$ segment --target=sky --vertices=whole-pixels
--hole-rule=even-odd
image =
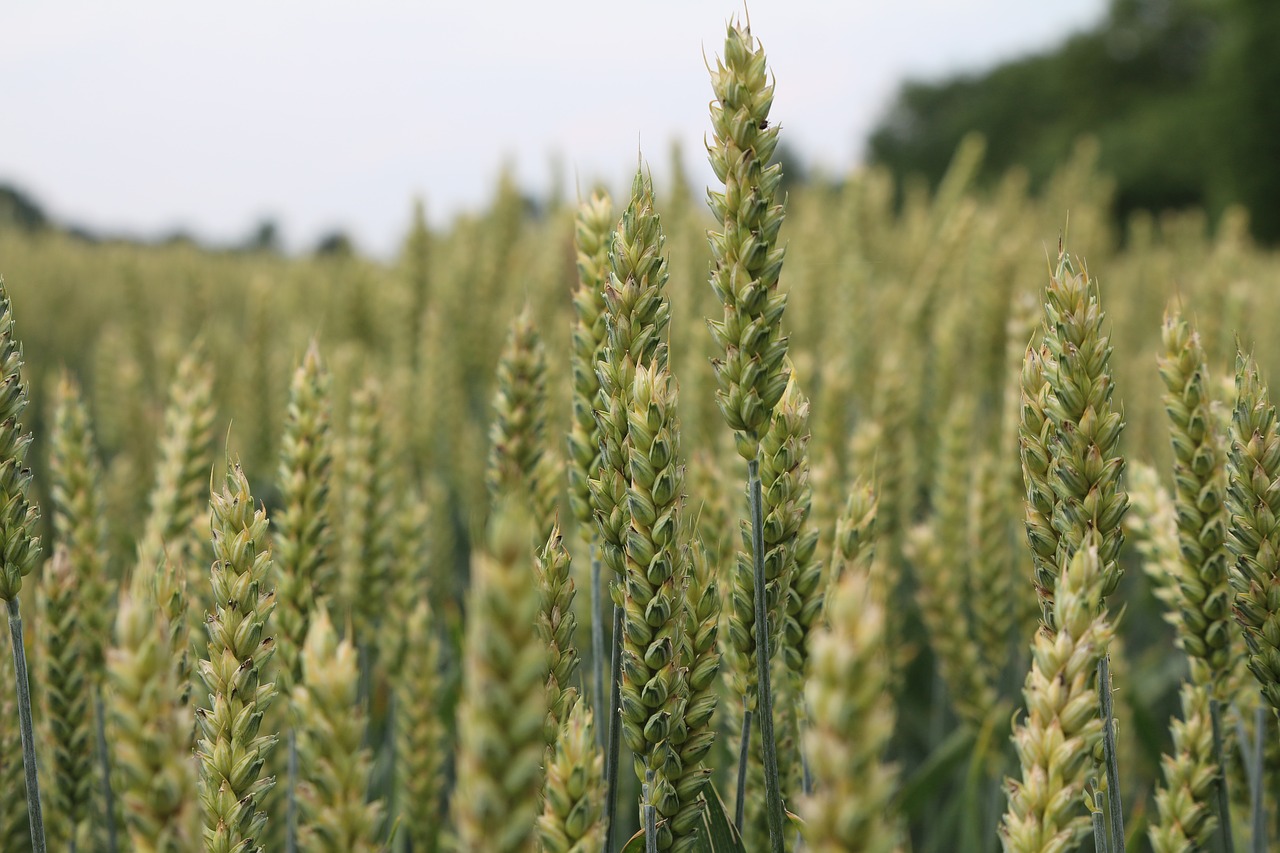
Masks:
[[[601,181],[620,188],[643,155],[660,182],[675,141],[695,181],[710,181],[702,140],[709,131],[710,82],[705,65],[722,49],[725,23],[742,5],[701,0],[548,0],[540,3],[281,0],[200,4],[152,0],[42,0],[0,10],[0,183],[13,183],[33,195],[56,219],[115,233],[152,237],[182,228],[214,243],[241,240],[263,217],[277,220],[290,249],[305,249],[324,233],[341,228],[365,251],[384,257],[394,252],[407,229],[413,198],[423,198],[433,226],[487,203],[505,166],[530,193],[546,193],[558,169],[567,195]],[[753,33],[762,41],[777,82],[772,117],[804,160],[834,174],[858,165],[866,139],[904,79],[934,79],[1044,49],[1101,19],[1106,0],[894,0],[753,0],[748,7]]]

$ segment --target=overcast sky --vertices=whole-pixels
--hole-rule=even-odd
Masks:
[[[0,178],[29,190],[57,218],[104,229],[150,236],[182,226],[210,240],[238,240],[263,216],[278,219],[290,247],[308,246],[324,231],[342,227],[366,250],[385,255],[399,243],[414,195],[424,197],[433,223],[486,202],[502,164],[512,165],[521,184],[536,193],[548,189],[553,157],[559,157],[568,181],[623,183],[640,148],[661,178],[672,140],[682,141],[690,169],[700,181],[710,177],[701,145],[709,124],[710,83],[702,58],[720,52],[726,18],[742,9],[740,3],[679,0],[492,2],[270,0],[266,2],[174,3],[169,0],[41,0],[0,10]],[[752,0],[752,30],[763,42],[778,83],[773,113],[787,142],[830,172],[856,165],[866,137],[904,77],[933,78],[1041,49],[1100,19],[1106,0],[893,0]]]

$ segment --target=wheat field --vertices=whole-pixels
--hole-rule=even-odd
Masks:
[[[430,230],[420,206],[393,262],[84,242],[63,234],[0,231],[0,597],[7,602],[14,670],[0,681],[0,851],[123,851],[873,851],[1266,850],[1280,829],[1280,431],[1266,381],[1280,375],[1280,344],[1267,328],[1280,309],[1280,258],[1251,242],[1244,213],[1144,215],[1113,225],[1109,182],[1088,139],[1042,188],[1015,170],[993,187],[975,183],[984,142],[967,139],[935,191],[865,168],[835,181],[788,184],[774,158],[787,96],[754,32],[733,22],[710,65],[709,188],[691,187],[677,149],[662,183],[642,164],[632,183],[535,209],[504,176],[485,210]]]

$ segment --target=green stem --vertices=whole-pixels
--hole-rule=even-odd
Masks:
[[[1252,786],[1253,849],[1258,853],[1264,853],[1267,849],[1267,836],[1266,809],[1263,794],[1265,786],[1264,774],[1265,754],[1265,733],[1267,726],[1267,709],[1260,705],[1255,712],[1255,734],[1253,754],[1254,771],[1251,776]]]
[[[286,853],[296,853],[297,815],[296,788],[298,774],[298,755],[296,739],[296,729],[291,726],[288,735],[288,745],[287,768],[285,848]]]
[[[1100,793],[1095,793],[1094,807],[1091,813],[1093,833],[1096,853],[1109,853],[1107,842],[1107,833],[1104,820],[1102,797]]]
[[[737,777],[737,784],[735,800],[735,826],[740,836],[743,831],[745,816],[745,795],[749,757],[749,750],[751,734],[752,711],[744,707],[743,718],[740,740],[740,750]]]
[[[752,459],[748,469],[753,553],[756,647],[758,686],[758,702],[765,780],[766,815],[772,853],[784,853],[784,813],[780,785],[776,742],[774,737],[770,661],[770,644],[764,560],[763,521],[763,503],[758,459]]]
[[[797,751],[800,757],[802,773],[802,791],[805,797],[812,795],[813,791],[813,777],[805,747],[806,719],[803,698],[797,700],[796,719]]]
[[[1114,853],[1125,853],[1125,841],[1123,815],[1123,806],[1119,782],[1119,774],[1116,750],[1115,730],[1109,661],[1109,655],[1104,655],[1098,666],[1098,679],[1104,728],[1103,735],[1110,818],[1111,846]]]
[[[47,853],[37,770],[31,703],[21,617],[18,597],[8,600],[8,618],[11,635],[21,733],[21,738],[27,798],[33,853]]]
[[[644,790],[644,828],[646,853],[658,853],[658,846],[656,810],[652,802],[652,792],[654,781],[654,769],[647,769]]]
[[[606,786],[606,808],[605,813],[607,821],[605,845],[605,851],[614,851],[616,842],[618,769],[621,731],[620,712],[621,650],[622,636],[623,608],[615,603],[613,610],[613,637],[610,700],[608,723],[609,732],[608,745],[605,756]]]
[[[101,685],[96,685],[94,701],[95,709],[95,721],[97,740],[97,750],[102,779],[104,811],[103,819],[106,824],[108,853],[118,853],[118,846],[115,799],[110,777],[110,766],[109,752],[105,729],[105,707],[102,695]]]
[[[601,609],[602,599],[600,578],[601,570],[601,563],[593,536],[590,546],[591,584],[590,598],[592,610],[591,633],[593,661],[595,704],[597,719],[606,713],[604,702],[604,634]],[[598,747],[603,747],[604,725],[594,725]]]
[[[1224,850],[1230,852],[1235,850],[1233,837],[1224,757],[1225,753],[1221,720],[1221,705],[1219,699],[1210,699],[1210,708],[1213,742],[1213,756],[1218,775],[1216,789],[1219,826]]]
[[[802,793],[806,799],[813,794],[813,777],[805,746],[805,737],[806,721],[804,701],[802,697],[796,700],[796,708],[795,717],[796,723],[797,751],[801,765],[801,775]],[[804,848],[804,838],[803,831],[797,829],[795,842],[793,848],[794,853],[800,853]]]

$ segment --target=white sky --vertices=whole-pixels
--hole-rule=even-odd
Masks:
[[[681,0],[494,2],[270,0],[266,2],[174,3],[167,0],[41,0],[0,10],[0,179],[23,186],[56,217],[97,228],[152,236],[179,226],[217,242],[239,239],[264,215],[277,218],[291,247],[307,247],[324,231],[341,226],[367,251],[386,255],[399,243],[414,195],[424,196],[433,223],[486,202],[502,164],[513,164],[519,183],[537,193],[547,190],[553,157],[559,157],[568,181],[622,183],[634,168],[638,146],[661,179],[672,140],[683,142],[687,166],[700,181],[711,178],[702,147],[712,92],[702,58],[720,52],[726,18],[741,11],[740,3]],[[858,162],[864,139],[904,77],[930,77],[984,66],[1052,44],[1101,18],[1106,0],[844,0],[752,0],[752,30],[763,41],[778,82],[773,114],[787,142],[828,171],[843,171]]]

